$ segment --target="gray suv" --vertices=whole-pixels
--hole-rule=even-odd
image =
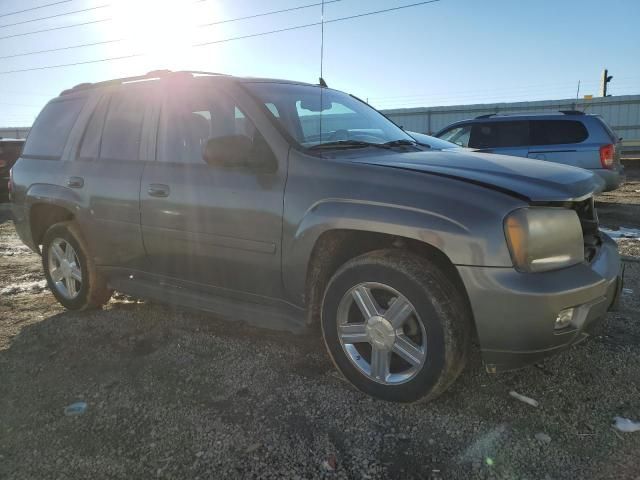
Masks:
[[[479,152],[486,152],[530,158],[580,167],[590,170],[602,179],[602,189],[607,191],[616,189],[624,180],[624,168],[620,162],[621,141],[601,117],[577,111],[562,111],[554,114],[533,114],[483,115],[471,120],[460,121],[446,127],[435,135],[440,138],[464,147],[470,147]]]
[[[353,96],[321,86],[285,81],[188,72],[153,72],[144,76],[76,86],[48,103],[33,125],[23,152],[12,170],[12,202],[16,228],[24,243],[41,254],[48,286],[62,305],[75,310],[101,307],[116,289],[137,296],[206,310],[229,319],[294,331],[320,324],[328,352],[342,374],[362,391],[382,399],[407,402],[432,399],[445,390],[463,369],[474,338],[478,341],[489,372],[519,367],[580,341],[615,302],[620,286],[620,262],[615,243],[599,231],[592,195],[597,185],[591,173],[573,167],[456,150],[440,151],[424,148],[381,114]]]

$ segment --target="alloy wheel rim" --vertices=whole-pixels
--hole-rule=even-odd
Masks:
[[[49,273],[55,288],[60,295],[67,299],[72,300],[77,297],[82,286],[82,273],[81,266],[76,252],[69,242],[61,238],[56,238],[50,243],[48,254],[48,259]]]
[[[427,337],[425,327],[415,308],[407,298],[388,285],[374,282],[365,282],[355,286],[345,293],[338,307],[337,320],[337,331],[340,344],[352,364],[364,375],[371,380],[384,385],[393,385],[408,382],[416,376],[425,364],[427,356]]]

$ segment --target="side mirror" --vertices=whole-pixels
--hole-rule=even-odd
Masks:
[[[225,167],[245,167],[249,165],[249,157],[252,149],[253,143],[249,137],[242,135],[230,135],[209,139],[206,144],[203,151],[203,158],[206,163],[212,166]]]

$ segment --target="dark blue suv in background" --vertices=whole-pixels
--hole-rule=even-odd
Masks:
[[[483,115],[473,119],[456,122],[439,131],[435,136],[461,146],[473,148],[477,151],[531,158],[580,167],[591,171],[604,181],[603,190],[607,191],[616,189],[624,180],[624,169],[620,162],[621,141],[601,117],[577,111],[562,111],[557,113],[543,114],[507,114]]]

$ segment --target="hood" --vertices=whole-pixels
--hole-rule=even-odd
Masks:
[[[574,167],[543,161],[510,156],[482,153],[453,149],[449,150],[387,154],[358,158],[357,162],[408,170],[449,177],[499,190],[534,202],[571,201],[582,199],[602,189],[601,181],[589,171]]]

